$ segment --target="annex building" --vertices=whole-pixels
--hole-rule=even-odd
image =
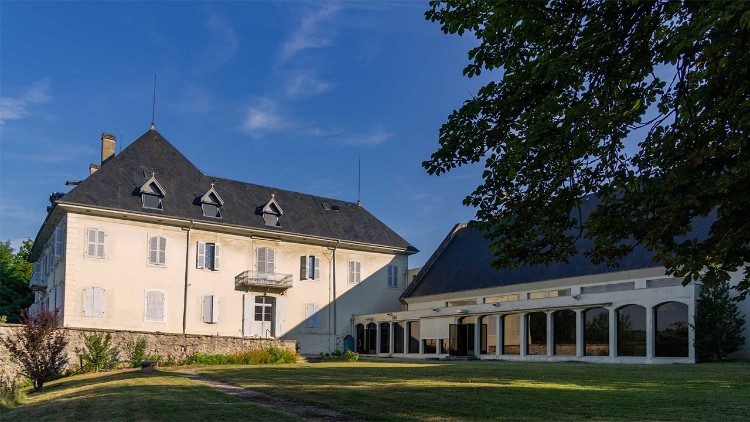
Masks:
[[[693,283],[683,287],[682,279],[665,276],[665,269],[652,261],[652,254],[639,246],[615,268],[604,265],[594,265],[581,253],[566,262],[494,271],[491,265],[492,255],[487,241],[479,230],[470,225],[460,224],[454,227],[400,297],[403,311],[360,314],[353,320],[357,351],[364,354],[426,358],[444,358],[448,357],[540,361],[569,361],[636,363],[695,363],[693,319],[696,309],[700,285]],[[694,225],[696,237],[708,233],[711,219],[704,219]],[[596,199],[588,198],[583,206],[584,216],[596,206]],[[578,251],[586,251],[591,246],[585,238],[577,242]],[[748,343],[735,357],[750,358]],[[740,306],[745,315],[750,315],[750,301],[746,300]],[[742,274],[735,274],[733,281],[738,282]]]
[[[51,195],[47,215],[36,237],[32,253],[34,272],[30,285],[35,291],[35,301],[30,310],[31,314],[42,308],[58,311],[61,326],[69,327],[229,336],[296,339],[301,353],[329,352],[343,347],[343,338],[351,332],[351,319],[356,314],[398,311],[401,307],[398,299],[405,290],[409,255],[418,251],[359,204],[231,180],[202,173],[153,127],[116,155],[116,138],[107,132],[101,136],[101,163],[90,165],[88,177],[75,185],[68,193]]]

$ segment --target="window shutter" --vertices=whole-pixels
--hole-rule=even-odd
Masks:
[[[266,261],[267,249],[264,247],[259,247],[261,248],[257,248],[256,252],[257,256],[257,271],[261,273],[265,273],[267,268],[266,265]]]
[[[94,293],[92,287],[88,287],[83,289],[83,313],[85,317],[93,317],[93,312]]]
[[[96,257],[96,247],[97,229],[91,229],[87,229],[87,248],[86,250],[89,257]]]
[[[149,251],[149,255],[148,260],[149,264],[154,265],[158,264],[158,237],[149,235],[148,237]]]
[[[266,273],[270,274],[274,274],[275,272],[275,259],[276,251],[272,249],[268,248],[267,250],[267,254]]]
[[[359,283],[361,280],[361,263],[359,262],[355,262],[355,271],[356,275],[355,279],[356,283]]]
[[[104,258],[105,254],[105,232],[100,230],[97,233],[97,250],[96,257],[99,258]]]
[[[211,320],[212,312],[211,308],[212,304],[212,296],[208,295],[204,296],[203,297],[203,322],[208,323],[214,322]]]
[[[164,293],[160,292],[155,292],[156,294],[156,312],[157,320],[159,321],[163,321],[164,319],[164,304],[165,300]]]
[[[159,240],[158,251],[158,264],[163,265],[165,265],[166,261],[166,238],[164,237],[159,237],[158,240]]]
[[[199,241],[198,240],[197,245],[196,267],[197,268],[204,268],[205,260],[205,243]]]
[[[214,247],[214,258],[213,269],[217,271],[219,270],[220,266],[220,246],[217,242]]]
[[[352,261],[348,261],[348,282],[350,283],[354,283],[354,262]]]
[[[300,263],[300,280],[304,280],[307,279],[307,263],[308,257],[306,254],[305,256],[301,256]]]
[[[149,321],[164,321],[164,293],[157,291],[151,291],[146,293],[146,319]]]
[[[54,255],[56,260],[62,257],[63,253],[63,232],[61,227],[56,227],[54,234]]]
[[[313,278],[317,280],[321,279],[320,278],[320,258],[318,257],[313,257],[314,261],[314,273]]]
[[[93,287],[93,316],[102,317],[104,313],[103,306],[103,289],[97,287]]]
[[[212,300],[212,304],[211,309],[212,313],[211,316],[211,320],[214,324],[219,322],[219,301],[217,296],[211,296]]]

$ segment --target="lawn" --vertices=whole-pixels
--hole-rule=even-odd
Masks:
[[[283,415],[249,403],[243,400],[209,388],[175,374],[159,372],[146,373],[138,371],[128,370],[105,373],[80,375],[52,382],[45,386],[41,392],[29,395],[25,404],[10,410],[0,408],[0,421],[11,421],[114,420],[205,420],[209,418],[217,420],[290,420]]]
[[[388,362],[322,363],[280,366],[246,367],[200,367],[198,372],[208,377],[310,404],[333,408],[341,412],[369,420],[474,419],[534,419],[557,420],[565,419],[696,420],[750,420],[750,363],[686,365],[613,365],[573,363],[488,362],[468,362],[402,363]]]

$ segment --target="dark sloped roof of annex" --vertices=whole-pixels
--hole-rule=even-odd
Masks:
[[[663,266],[653,260],[653,253],[639,245],[615,267],[604,264],[593,264],[585,255],[585,251],[590,251],[592,245],[590,240],[582,238],[576,242],[578,253],[565,262],[524,266],[516,268],[496,270],[491,267],[493,256],[488,243],[481,230],[470,224],[457,224],[419,272],[413,281],[402,294],[402,298],[425,296],[551,280],[565,278],[657,267]],[[704,239],[708,234],[715,215],[694,220],[692,236]],[[581,207],[585,218],[598,205],[598,199],[588,196]]]
[[[410,253],[418,250],[361,206],[354,203],[206,175],[195,166],[153,127],[96,171],[56,202],[142,213],[254,228],[404,249]],[[162,210],[143,208],[139,189],[150,177],[151,171],[166,193],[162,200]],[[199,200],[213,185],[214,190],[222,197],[221,218],[204,217]],[[256,211],[271,199],[272,194],[284,210],[279,227],[266,227],[262,214]],[[333,206],[338,206],[338,211],[332,210]]]

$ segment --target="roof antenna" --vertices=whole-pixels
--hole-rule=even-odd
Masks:
[[[362,205],[361,200],[361,157],[358,157],[358,176],[357,205],[360,206]]]
[[[153,94],[152,105],[152,117],[150,127],[150,129],[155,129],[155,113],[156,91],[156,84],[157,72],[155,69],[154,74]]]

